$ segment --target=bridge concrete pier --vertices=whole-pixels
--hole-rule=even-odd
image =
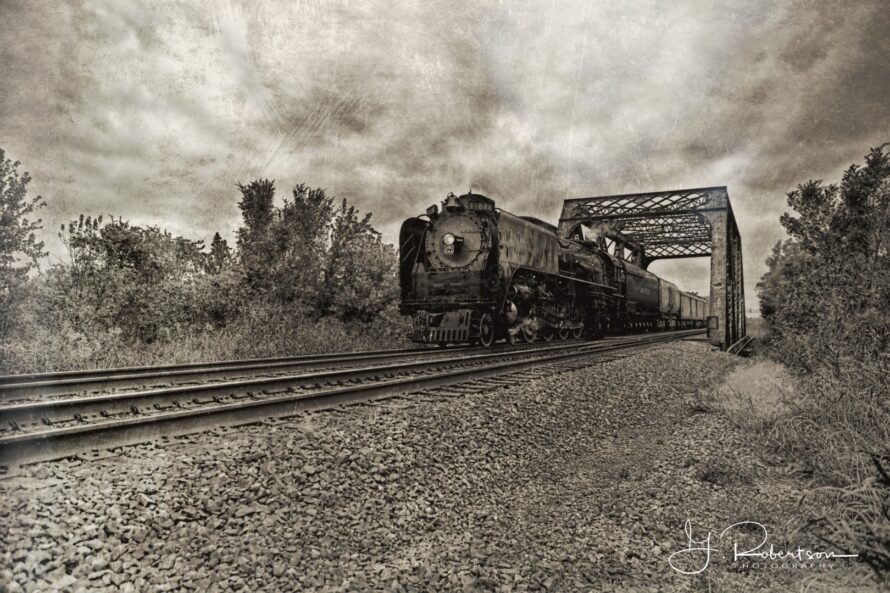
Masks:
[[[725,349],[746,335],[746,326],[741,241],[731,209],[727,204],[726,210],[713,210],[702,213],[711,226],[710,296],[709,303],[709,335],[713,343]]]

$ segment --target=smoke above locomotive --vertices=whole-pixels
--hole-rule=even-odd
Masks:
[[[602,243],[585,236],[580,228],[561,238],[555,226],[532,217],[518,216],[496,208],[493,199],[470,193],[459,196],[450,193],[440,207],[433,205],[422,216],[405,220],[400,231],[401,314],[413,316],[411,340],[425,344],[471,343],[488,346],[501,339],[527,341],[564,339],[598,338],[610,332],[702,327],[707,314],[707,299],[680,291],[675,285],[607,251]]]

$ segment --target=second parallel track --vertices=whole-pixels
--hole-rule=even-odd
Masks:
[[[0,420],[5,428],[0,434],[0,465],[7,466],[72,456],[86,451],[148,441],[163,435],[187,434],[222,425],[237,425],[293,415],[302,411],[376,399],[510,373],[528,367],[580,359],[614,351],[694,336],[702,330],[688,330],[617,338],[595,342],[555,343],[508,351],[453,351],[450,359],[421,360],[383,366],[373,366],[291,375],[173,387],[143,391],[97,395],[93,397],[58,399],[0,406]]]

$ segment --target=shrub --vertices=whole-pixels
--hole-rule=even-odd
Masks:
[[[237,231],[238,248],[234,255],[217,232],[207,253],[202,242],[173,235],[159,228],[135,226],[119,218],[81,216],[61,228],[60,237],[67,250],[67,260],[31,278],[18,274],[14,291],[5,289],[0,354],[2,372],[46,371],[233,358],[277,356],[406,345],[407,325],[397,312],[396,255],[392,246],[383,244],[368,215],[362,216],[343,199],[338,208],[324,190],[298,185],[281,207],[274,206],[274,181],[258,180],[239,186],[244,225]],[[23,204],[27,175],[13,179],[16,165],[4,161],[5,187],[12,187],[18,204]],[[31,211],[27,205],[19,207],[18,231],[37,228],[22,217]],[[17,248],[36,257],[42,244],[23,242]]]
[[[769,324],[767,343],[770,354],[799,373],[800,395],[791,412],[777,422],[771,432],[772,442],[795,459],[804,461],[823,488],[814,492],[822,501],[829,492],[830,509],[817,520],[828,529],[825,538],[858,551],[882,579],[890,572],[890,512],[890,484],[881,461],[890,458],[890,351],[890,159],[883,146],[870,150],[864,166],[851,165],[839,185],[822,186],[821,181],[809,181],[788,194],[788,202],[796,214],[783,214],[781,221],[790,238],[776,246],[767,262],[768,270],[758,285],[762,314]]]

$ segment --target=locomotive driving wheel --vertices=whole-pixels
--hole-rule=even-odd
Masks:
[[[596,314],[594,321],[594,325],[591,329],[591,334],[594,339],[600,339],[604,337],[608,330],[609,325],[608,322],[608,317],[602,312]]]
[[[521,341],[529,343],[536,341],[538,338],[538,330],[539,320],[536,314],[532,311],[527,315],[520,318],[519,323],[519,330],[518,335]]]
[[[486,312],[481,315],[479,321],[479,336],[477,339],[478,344],[485,348],[489,347],[494,343],[495,333],[494,323],[490,314]]]
[[[583,322],[582,324],[576,327],[571,329],[571,334],[574,339],[580,339],[583,335],[584,331]]]
[[[558,332],[558,336],[560,340],[565,340],[569,339],[571,333],[570,329],[565,327],[561,327]]]
[[[520,329],[519,333],[520,339],[524,342],[530,343],[536,341],[537,335],[533,328],[527,324],[523,324]]]

